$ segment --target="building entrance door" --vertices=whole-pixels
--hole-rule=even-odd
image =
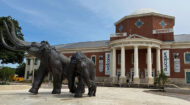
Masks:
[[[190,72],[186,72],[186,83],[190,84]]]
[[[134,79],[134,68],[131,68],[130,73],[130,81],[131,83]]]

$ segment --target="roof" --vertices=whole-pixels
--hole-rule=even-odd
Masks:
[[[100,41],[93,41],[83,42],[73,43],[67,44],[55,45],[56,49],[67,49],[82,48],[91,48],[100,47],[104,47],[108,46],[110,41],[108,40],[102,40]],[[174,35],[174,42],[190,42],[190,34],[181,34],[179,35]]]
[[[57,45],[55,46],[57,50],[58,49],[65,49],[80,48],[87,48],[100,47],[104,47],[109,45],[109,40],[103,40],[99,41],[93,41],[83,42],[73,43],[67,44]]]
[[[119,24],[119,23],[128,18],[138,17],[147,16],[158,16],[172,19],[176,19],[175,18],[174,16],[170,16],[168,15],[162,14],[152,9],[142,8],[144,9],[141,9],[137,10],[129,15],[125,16],[116,22],[115,21],[115,25]]]
[[[136,15],[150,13],[160,13],[155,10],[147,8],[143,8],[138,10],[137,10],[130,15]]]
[[[190,34],[181,34],[179,35],[174,35],[174,42],[190,42]]]

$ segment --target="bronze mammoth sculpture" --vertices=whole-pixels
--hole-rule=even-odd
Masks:
[[[84,84],[86,84],[88,87],[88,92],[89,90],[88,95],[91,96],[95,96],[96,92],[96,88],[95,79],[96,75],[95,66],[93,62],[82,53],[81,52],[77,52],[73,54],[71,58],[69,69],[70,69],[68,74],[69,86],[70,92],[75,93],[75,97],[82,97],[82,93],[84,93],[84,88],[85,88]],[[75,81],[75,77],[79,78],[78,79],[78,83],[76,87]]]
[[[8,19],[8,20],[11,24],[11,32],[10,32],[6,22],[7,21],[3,21],[5,27],[7,32],[8,38],[9,41],[15,45],[13,47],[8,45],[5,41],[4,38],[2,31],[1,32],[1,40],[4,46],[8,49],[16,51],[19,50],[25,51],[30,54],[40,59],[40,66],[36,76],[32,85],[32,87],[29,91],[29,92],[37,94],[41,84],[45,76],[50,72],[52,73],[53,77],[53,89],[52,94],[59,94],[61,93],[61,89],[62,81],[63,79],[67,78],[67,68],[71,60],[59,52],[53,47],[46,41],[42,41],[41,43],[33,42],[26,42],[21,40],[17,38],[15,31],[15,27],[12,21]]]

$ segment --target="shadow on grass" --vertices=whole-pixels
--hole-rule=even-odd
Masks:
[[[157,95],[166,96],[173,97],[181,99],[188,101],[190,101],[190,95],[184,94],[175,93],[171,93],[157,89],[153,89],[155,90],[145,90],[144,92]]]

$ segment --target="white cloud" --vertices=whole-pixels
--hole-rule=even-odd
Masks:
[[[19,12],[23,13],[24,17],[23,19],[22,17],[22,20],[30,24],[31,24],[36,27],[40,28],[44,27],[48,27],[58,24],[51,18],[52,17],[44,13],[39,10],[36,10],[32,8],[27,7],[29,8],[25,7],[27,6],[24,7],[18,3],[16,2],[18,1],[13,2],[12,0],[12,2],[7,0],[2,0],[4,3],[13,9]]]
[[[190,21],[188,18],[190,16],[189,11],[189,0],[166,0],[77,0],[82,6],[86,8],[90,11],[96,14],[96,16],[106,19],[111,19],[115,21],[116,21],[123,17],[124,16],[128,15],[136,10],[143,8],[150,8],[154,9],[159,12],[165,14],[171,15],[176,17],[175,32],[176,34],[183,33],[190,33],[189,29],[188,28],[190,25],[190,24],[188,24]]]
[[[91,11],[96,14],[100,17],[105,18],[110,18],[115,20],[119,18],[121,18],[121,16],[129,14],[130,12],[129,7],[130,9],[130,5],[128,5],[128,0],[78,0],[80,4]]]

